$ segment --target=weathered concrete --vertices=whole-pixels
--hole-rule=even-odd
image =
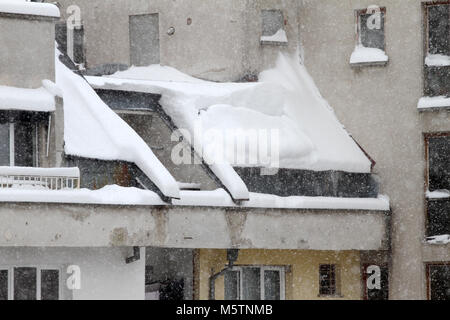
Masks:
[[[298,2],[289,0],[274,1],[270,0],[179,0],[175,1],[159,0],[150,1],[144,0],[118,0],[110,1],[74,0],[60,0],[62,18],[67,19],[66,8],[74,4],[80,7],[82,20],[85,28],[85,39],[87,68],[107,63],[119,63],[130,64],[130,51],[129,16],[134,15],[159,13],[160,64],[175,67],[186,73],[209,80],[223,81],[238,80],[247,75],[253,75],[266,68],[273,65],[275,58],[280,50],[294,53],[298,46]],[[289,42],[287,46],[261,45],[260,40],[263,31],[261,9],[282,9],[286,24],[285,28]],[[171,26],[176,29],[174,35],[168,35],[167,31]],[[189,18],[193,21],[190,25],[186,22]]]
[[[48,204],[16,203],[1,203],[0,208],[0,246],[32,246],[67,247],[130,246],[144,246],[186,248],[244,248],[334,250],[376,250],[387,249],[388,237],[387,227],[388,217],[386,212],[372,211],[286,210],[209,208],[193,207],[112,206],[102,205]]]
[[[425,150],[423,133],[429,132],[450,131],[450,120],[448,111],[441,111],[430,113],[420,113],[417,109],[418,100],[423,94],[423,39],[422,35],[423,21],[421,5],[423,1],[415,0],[396,1],[378,0],[377,5],[386,7],[386,52],[389,57],[389,63],[383,67],[351,68],[349,64],[350,56],[355,46],[355,29],[354,10],[366,8],[374,2],[367,0],[354,0],[350,1],[326,0],[309,1],[304,0],[300,12],[300,22],[301,38],[305,64],[322,93],[336,111],[337,116],[351,134],[377,162],[374,172],[380,177],[381,193],[389,195],[393,214],[393,250],[390,289],[390,297],[396,299],[426,299],[426,276],[424,258],[439,261],[450,253],[450,245],[440,249],[446,253],[434,255],[436,250],[429,251],[423,244],[425,233],[425,215],[424,174],[426,166],[424,154]]]
[[[42,79],[48,79],[54,81],[55,77],[54,56],[54,18],[22,15],[15,15],[0,13],[0,41],[1,45],[0,54],[0,85],[11,86],[25,88],[37,88],[42,86]]]

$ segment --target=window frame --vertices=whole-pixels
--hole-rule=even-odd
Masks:
[[[343,297],[342,293],[341,292],[341,280],[340,269],[340,265],[336,263],[320,263],[318,267],[318,291],[319,289],[318,297]],[[324,294],[320,293],[321,289],[321,274],[320,270],[322,266],[334,266],[335,287],[335,293],[333,294]]]
[[[61,266],[49,265],[37,265],[31,264],[19,265],[13,264],[15,265],[0,265],[0,270],[8,270],[8,300],[14,300],[14,268],[36,268],[36,300],[41,300],[41,270],[53,270],[58,271],[58,300],[62,300],[63,292],[63,282],[62,273],[63,269]]]
[[[431,276],[430,268],[433,266],[449,266],[450,268],[450,261],[446,261],[442,262],[427,262],[425,265],[426,272],[426,276],[427,296],[427,300],[431,300],[431,280],[430,276]]]
[[[423,69],[422,73],[423,79],[423,92],[424,96],[430,96],[429,91],[430,91],[428,83],[427,69],[434,70],[443,70],[448,69],[450,73],[450,66],[427,66],[425,62],[426,57],[428,56],[429,50],[429,12],[428,8],[432,6],[445,5],[450,5],[450,0],[441,0],[439,1],[428,1],[422,3],[422,11],[423,21],[422,25],[423,35],[422,34],[423,40]],[[450,91],[446,94],[450,95]]]
[[[368,14],[369,8],[365,8],[367,9],[356,9],[355,12],[355,19],[356,41],[356,45],[362,45],[361,40],[361,21],[360,16],[363,15]],[[383,36],[383,49],[380,49],[386,52],[386,33],[385,28],[387,15],[386,12],[387,12],[386,7],[378,7],[380,8],[380,12],[384,15],[383,25],[384,29]],[[376,48],[379,49],[381,48]]]
[[[430,153],[429,152],[429,139],[437,137],[450,137],[450,132],[434,132],[432,133],[424,133],[425,157],[425,169],[424,176],[425,180],[424,187],[424,196],[429,189],[430,166],[429,157]],[[449,200],[445,198],[443,199],[428,199],[425,195],[424,197],[425,219],[425,236],[436,236],[434,235],[428,235],[428,232],[430,216],[428,208],[429,208],[428,203],[431,201],[445,201]]]
[[[242,294],[243,290],[243,269],[248,268],[255,268],[259,269],[260,277],[260,301],[265,300],[264,271],[276,271],[280,272],[280,300],[286,300],[286,266],[280,266],[258,265],[234,265],[229,271],[235,272],[239,272],[239,283],[237,287],[239,291],[237,294],[239,300],[243,300]]]

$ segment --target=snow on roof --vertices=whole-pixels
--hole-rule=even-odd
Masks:
[[[211,191],[180,191],[180,200],[173,200],[173,206],[200,206],[223,207],[265,208],[294,209],[323,209],[346,210],[366,210],[389,211],[389,198],[381,195],[377,198],[343,198],[294,196],[285,198],[273,195],[249,193],[249,201],[244,201],[239,205],[235,204],[229,194],[223,188]],[[98,190],[81,189],[51,190],[21,189],[0,189],[0,202],[31,202],[93,204],[116,205],[137,205],[164,206],[171,205],[161,200],[155,192],[136,188],[128,188],[115,185],[110,185]]]
[[[179,188],[176,181],[156,157],[148,146],[136,132],[101,100],[87,82],[80,76],[75,74],[59,61],[59,52],[55,56],[56,72],[56,82],[63,92],[64,102],[64,129],[65,152],[70,155],[105,160],[119,160],[133,162],[143,171],[165,196],[173,198],[179,198]]]
[[[258,83],[218,83],[200,80],[187,76],[182,77],[181,81],[167,81],[167,72],[173,73],[173,68],[154,66],[138,68],[134,67],[107,77],[87,77],[88,81],[97,88],[156,93],[163,95],[160,102],[165,111],[179,128],[186,129],[195,139],[196,130],[200,127],[204,133],[211,129],[226,131],[236,129],[277,129],[281,138],[279,142],[279,167],[284,168],[314,170],[338,170],[350,172],[370,172],[371,163],[339,122],[330,106],[322,97],[305,67],[296,60],[280,54],[275,68],[262,72]],[[215,154],[209,154],[207,150],[216,150],[218,143],[213,139],[207,139],[202,136],[200,140],[200,150],[194,145],[195,150],[204,156],[214,158]],[[255,165],[235,162],[236,158],[242,158],[238,151],[238,157],[225,159],[224,165],[229,162],[234,166],[268,166],[259,162]],[[224,143],[223,151],[235,145],[239,134],[237,133]]]
[[[371,48],[363,47],[362,45],[358,45],[353,52],[350,59],[350,64],[376,63],[379,62],[383,63],[388,61],[388,57],[384,51],[380,49],[376,48]]]
[[[44,87],[35,89],[11,87],[7,86],[0,86],[0,110],[20,110],[27,111],[50,112],[55,111],[55,99],[54,94]]]
[[[0,176],[9,176],[13,175],[18,176],[16,175],[23,176],[21,175],[27,176],[31,176],[64,177],[80,177],[80,171],[78,167],[58,167],[53,168],[31,167],[18,167],[4,166],[0,166]]]
[[[60,17],[60,12],[57,6],[53,4],[48,3],[44,3],[30,2],[23,0],[0,0],[0,12],[10,13],[14,14],[35,15],[39,16]]]

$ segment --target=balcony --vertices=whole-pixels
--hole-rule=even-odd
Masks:
[[[9,188],[43,189],[50,190],[75,189],[79,189],[80,185],[80,172],[78,168],[49,168],[27,167],[20,167],[0,166],[0,189]]]

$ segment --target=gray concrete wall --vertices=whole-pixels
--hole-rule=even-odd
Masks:
[[[0,85],[11,86],[25,88],[37,88],[42,86],[42,80],[47,79],[54,81],[55,77],[54,62],[54,19],[52,18],[22,15],[13,15],[0,13],[0,41],[1,45],[0,54]]]
[[[298,48],[298,2],[287,0],[274,1],[270,0],[179,0],[175,1],[159,0],[148,1],[142,0],[106,0],[102,1],[82,0],[60,0],[62,18],[67,19],[66,8],[72,4],[78,5],[81,10],[81,16],[85,29],[85,40],[87,68],[106,63],[121,63],[130,64],[129,15],[159,13],[160,50],[161,64],[169,65],[194,76],[211,80],[224,81],[237,80],[248,74],[255,74],[273,64],[279,50],[293,52]],[[260,37],[262,33],[261,9],[282,9],[287,24],[285,28],[289,42],[288,46],[260,45]],[[166,33],[170,27],[175,27],[175,33],[171,36]],[[187,22],[189,17],[192,22],[189,26]]]
[[[223,248],[338,250],[385,250],[388,246],[388,217],[385,212],[376,211],[251,209],[235,209],[207,207],[162,207],[140,206],[93,205],[27,203],[0,203],[0,246],[65,246],[69,247],[128,246],[148,246],[172,248]]]
[[[422,31],[423,25],[421,1],[417,0],[392,1],[380,0],[375,4],[386,7],[386,51],[390,62],[384,67],[351,68],[349,64],[350,56],[355,46],[355,29],[354,10],[366,8],[374,1],[358,0],[345,1],[333,0],[303,0],[300,12],[300,33],[306,66],[324,96],[334,108],[338,117],[352,135],[377,162],[374,171],[380,178],[381,192],[390,196],[393,215],[392,262],[390,296],[396,299],[424,299],[426,295],[426,286],[424,260],[450,261],[450,246],[435,250],[423,244],[425,233],[424,181],[425,163],[423,132],[450,131],[449,113],[445,111],[430,113],[420,113],[417,109],[418,100],[423,94],[423,42]]]

